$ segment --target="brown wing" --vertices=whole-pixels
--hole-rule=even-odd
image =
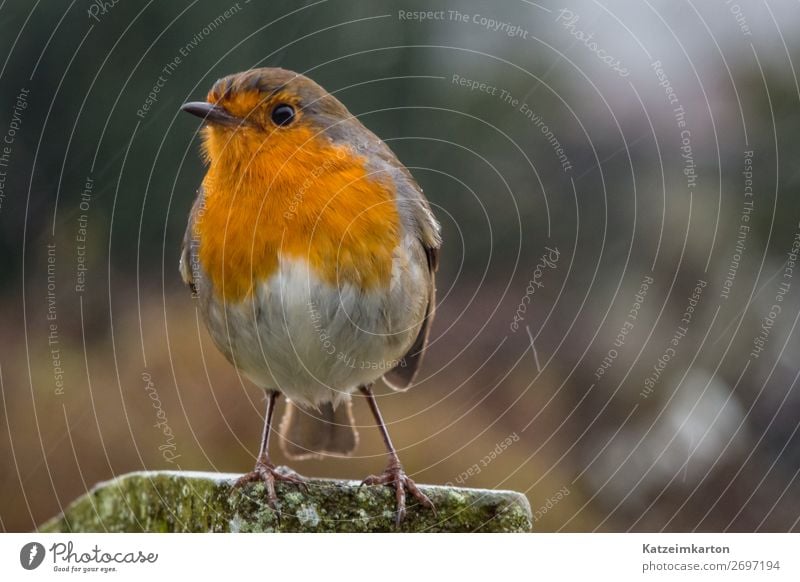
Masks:
[[[193,230],[194,224],[203,203],[204,192],[202,186],[198,190],[196,199],[190,212],[187,226],[182,243],[179,264],[179,270],[184,283],[189,286],[193,294],[197,294],[196,283],[194,276],[193,266],[197,262],[197,249],[193,239]]]
[[[422,361],[435,311],[435,273],[438,267],[439,247],[426,247],[426,252],[430,278],[429,278],[428,301],[425,318],[414,342],[408,352],[399,362],[397,366],[384,375],[384,380],[389,387],[397,391],[406,391],[413,382],[421,366]]]

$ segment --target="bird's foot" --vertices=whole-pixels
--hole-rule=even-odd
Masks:
[[[395,523],[398,528],[406,517],[406,490],[418,500],[420,504],[436,513],[435,506],[427,496],[421,492],[413,480],[405,474],[399,460],[392,460],[384,472],[379,475],[370,475],[362,481],[361,486],[384,485],[395,488],[397,508]]]
[[[283,470],[278,470],[268,457],[262,456],[258,460],[253,471],[250,472],[237,479],[233,486],[233,490],[237,490],[247,484],[256,481],[260,481],[264,483],[267,497],[267,501],[270,507],[277,512],[277,496],[275,486],[275,481],[282,481],[301,486],[308,492],[308,486],[305,478],[302,477],[293,471]]]

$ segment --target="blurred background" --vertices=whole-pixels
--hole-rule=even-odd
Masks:
[[[30,531],[99,481],[140,468],[247,472],[254,462],[263,415],[263,393],[239,377],[213,346],[176,268],[187,215],[204,170],[198,152],[198,119],[178,113],[183,101],[201,99],[216,78],[256,66],[279,66],[305,73],[337,96],[364,124],[388,142],[421,184],[443,226],[445,243],[439,274],[439,308],[420,385],[401,395],[379,386],[380,403],[407,470],[419,482],[520,490],[529,497],[539,531],[800,531],[800,335],[796,328],[800,311],[800,169],[799,4],[788,0],[644,2],[415,1],[131,2],[7,0],[0,5],[0,390],[0,530]],[[364,403],[355,399],[362,442],[356,458],[295,462],[293,468],[306,475],[359,478],[384,468],[383,448]]]

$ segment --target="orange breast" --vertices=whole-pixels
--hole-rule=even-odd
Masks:
[[[266,145],[255,147],[245,137],[219,143],[221,136],[212,133],[206,136],[208,149],[218,148],[204,181],[205,205],[195,222],[194,233],[200,242],[200,261],[218,296],[234,303],[248,297],[258,283],[270,277],[276,271],[280,256],[306,260],[319,277],[333,286],[349,283],[365,290],[390,284],[393,251],[399,242],[399,219],[390,179],[385,176],[368,176],[362,157],[343,146],[335,146],[304,128],[295,128],[290,132],[272,135]]]

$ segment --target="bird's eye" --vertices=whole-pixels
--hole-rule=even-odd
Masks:
[[[279,126],[283,126],[288,125],[293,122],[295,115],[295,111],[293,107],[287,104],[278,104],[272,111],[271,118],[274,123]]]

